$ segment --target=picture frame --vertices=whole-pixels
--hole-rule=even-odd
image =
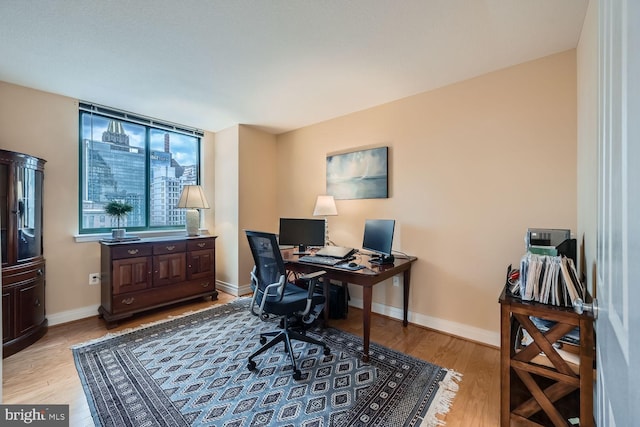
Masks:
[[[327,155],[326,160],[326,191],[328,195],[332,195],[335,199],[365,199],[388,198],[388,161],[389,147],[385,146],[337,154]]]

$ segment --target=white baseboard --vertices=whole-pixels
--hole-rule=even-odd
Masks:
[[[408,316],[408,321],[414,324],[426,327],[452,335],[482,343],[496,347],[500,347],[500,335],[499,333],[459,323],[433,317],[409,311]],[[403,309],[392,307],[377,303],[372,303],[372,312],[378,313],[399,320],[403,320]],[[349,305],[362,309],[363,305],[363,300],[351,297]]]
[[[500,347],[500,335],[499,333],[463,324],[416,313],[410,311],[408,314],[408,321],[414,324],[430,328],[439,331],[496,347]],[[97,315],[99,305],[94,305],[52,314],[47,316],[50,327],[51,326],[91,317]],[[226,293],[236,296],[248,294],[252,292],[249,283],[240,287],[220,281],[216,281],[217,289]],[[403,320],[403,313],[402,309],[377,303],[372,303],[372,312],[378,313],[399,320]],[[363,303],[362,299],[351,298],[349,305],[355,307],[362,309]]]
[[[239,296],[246,295],[252,293],[252,288],[251,290],[250,284],[240,285],[231,284],[226,282],[216,281],[216,289],[218,290],[234,296]]]
[[[51,326],[70,322],[98,315],[99,304],[51,314],[47,314],[48,324]],[[236,286],[230,285],[220,281],[216,281],[217,290],[221,290],[232,295],[238,296],[238,290]],[[251,292],[249,285],[247,285],[248,290],[247,294]]]
[[[70,322],[98,315],[98,309],[99,305],[93,305],[80,308],[47,315],[48,323],[51,326]]]

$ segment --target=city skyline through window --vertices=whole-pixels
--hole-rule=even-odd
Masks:
[[[134,208],[119,225],[124,228],[135,230],[185,227],[185,210],[176,207],[183,185],[199,184],[199,155],[200,137],[106,115],[80,110],[80,148],[81,178],[80,192],[81,216],[80,233],[104,232],[118,226],[117,220],[105,214],[104,207],[109,201],[116,200],[129,203]]]

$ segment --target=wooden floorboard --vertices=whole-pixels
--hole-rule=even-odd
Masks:
[[[217,301],[199,301],[162,309],[149,314],[140,315],[110,330],[106,329],[103,321],[96,316],[66,324],[50,327],[48,333],[35,344],[3,360],[3,396],[5,404],[70,404],[70,426],[94,426],[69,347],[102,336],[109,332],[116,332],[191,311],[229,302],[236,298],[221,292]],[[498,426],[499,422],[500,385],[499,380],[499,349],[468,341],[411,324],[405,328],[400,321],[373,314],[372,320],[371,341],[446,368],[455,370],[463,375],[458,393],[449,412],[443,419],[448,427]],[[356,334],[362,334],[362,310],[349,307],[348,319],[331,320],[331,326]]]

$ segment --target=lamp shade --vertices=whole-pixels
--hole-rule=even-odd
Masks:
[[[330,195],[318,195],[317,198],[313,214],[313,216],[331,216],[338,215],[334,197]]]
[[[181,208],[206,209],[209,209],[209,205],[205,197],[202,189],[200,185],[187,185],[183,187],[181,195],[176,207]]]

